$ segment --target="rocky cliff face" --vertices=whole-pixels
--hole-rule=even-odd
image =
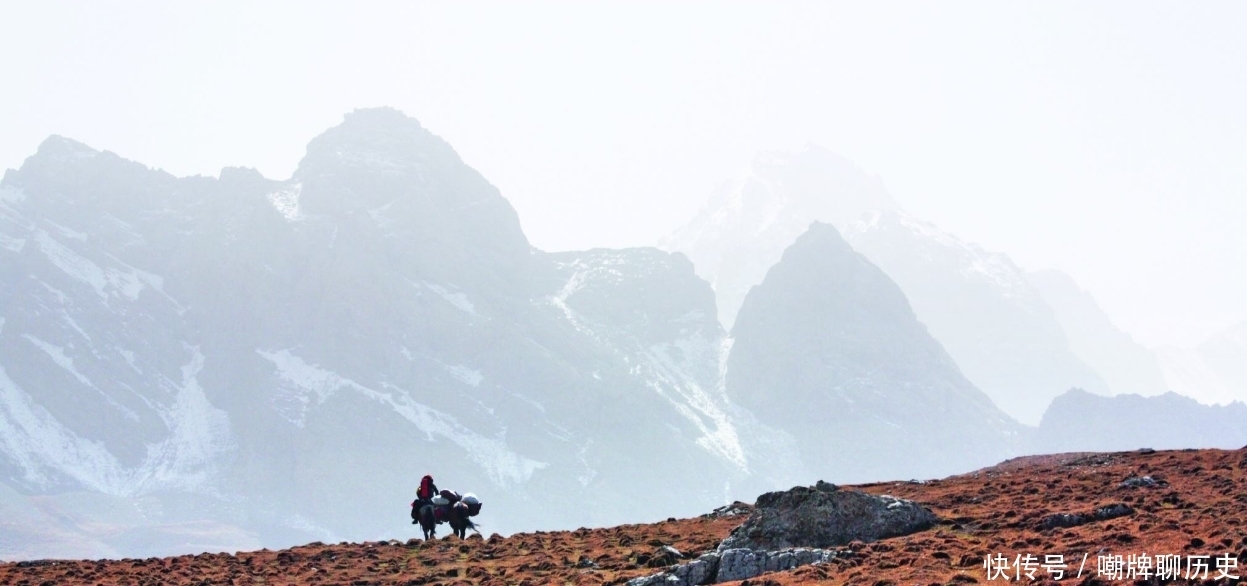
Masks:
[[[1015,447],[1020,428],[962,375],[953,361],[916,318],[899,287],[876,267],[851,248],[831,225],[815,223],[795,242],[746,299],[732,331],[734,343],[726,368],[726,390],[732,399],[755,414],[762,423],[785,429],[795,436],[803,461],[813,473],[836,481],[905,476],[930,477],[1004,458]]]

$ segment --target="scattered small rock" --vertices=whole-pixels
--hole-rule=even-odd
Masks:
[[[1042,530],[1073,527],[1096,521],[1101,521],[1135,514],[1134,508],[1122,503],[1115,503],[1103,507],[1099,507],[1090,513],[1081,514],[1059,513],[1046,516],[1040,522],[1038,527]]]
[[[670,545],[665,545],[658,548],[649,556],[646,565],[650,567],[664,567],[674,565],[683,557],[682,553]]]
[[[1135,489],[1140,488],[1149,488],[1168,487],[1168,482],[1156,479],[1151,476],[1143,476],[1141,477],[1132,477],[1128,478],[1119,484],[1119,488]]]
[[[712,518],[717,518],[730,517],[747,514],[753,510],[752,505],[738,501],[715,509],[710,513],[705,515],[705,517]]]
[[[819,480],[815,483],[814,488],[816,491],[830,493],[835,492],[839,490],[838,486],[834,484],[826,482],[822,480]]]
[[[576,568],[585,569],[597,569],[599,568],[598,564],[591,559],[586,556],[581,555],[575,565]]]

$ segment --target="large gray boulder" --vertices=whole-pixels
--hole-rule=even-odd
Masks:
[[[845,545],[854,540],[868,542],[886,538],[906,535],[930,528],[938,518],[926,508],[914,502],[885,495],[873,495],[853,490],[840,490],[836,486],[821,482],[814,487],[796,487],[788,491],[766,493],[760,497],[749,519],[720,544],[718,552],[742,548],[770,551],[798,547],[823,548]]]

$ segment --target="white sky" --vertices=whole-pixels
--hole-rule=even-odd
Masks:
[[[1146,344],[1190,344],[1247,316],[1247,33],[1247,3],[1050,2],[781,4],[777,3],[417,3],[11,2],[0,11],[0,168],[17,167],[48,134],[59,133],[179,175],[214,175],[224,166],[251,166],[276,179],[290,176],[307,142],[356,107],[388,105],[401,109],[447,140],[515,204],[531,242],[545,250],[650,244],[691,217],[716,183],[735,174],[761,149],[795,150],[810,142],[832,149],[881,177],[902,206],[967,240],[1007,253],[1026,269],[1061,268],[1090,290],[1116,321]]]

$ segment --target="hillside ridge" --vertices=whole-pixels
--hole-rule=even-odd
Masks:
[[[1236,450],[1195,450],[1057,454],[1016,458],[977,471],[938,480],[889,482],[840,487],[913,500],[934,511],[940,520],[932,529],[869,543],[854,541],[831,560],[734,583],[779,586],[819,583],[851,584],[904,583],[984,583],[994,561],[1063,555],[1067,580],[1074,578],[1085,555],[1080,578],[1110,581],[1116,556],[1180,556],[1179,581],[1214,579],[1219,570],[1240,577],[1247,568],[1247,447]],[[41,560],[0,564],[0,584],[313,584],[618,584],[660,572],[666,567],[711,551],[754,510],[752,504],[736,503],[694,518],[602,528],[482,536],[474,533],[468,539],[398,540],[330,545],[317,542],[284,550],[190,555],[165,558],[83,561]],[[1090,513],[1112,506],[1123,515],[1098,520]],[[1207,576],[1201,576],[1200,558],[1208,562]],[[1052,581],[1041,566],[1036,578]]]

